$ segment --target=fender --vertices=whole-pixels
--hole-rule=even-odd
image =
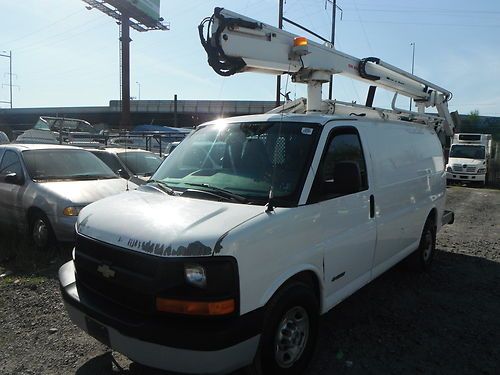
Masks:
[[[259,302],[259,305],[262,306],[266,305],[267,303],[282,285],[283,285],[294,276],[302,272],[307,271],[312,271],[317,278],[319,286],[320,306],[320,312],[323,304],[323,284],[324,280],[322,268],[318,267],[317,265],[311,264],[301,264],[294,267],[279,275],[269,287],[263,294]]]

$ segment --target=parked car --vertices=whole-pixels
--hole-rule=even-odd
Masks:
[[[2,131],[0,131],[0,144],[9,144],[10,142],[10,141],[6,133]]]
[[[41,116],[35,124],[32,129],[27,130],[16,138],[16,143],[31,144],[63,144],[79,146],[96,147],[105,142],[105,136],[98,131],[88,122],[84,120],[71,118]]]
[[[35,245],[42,250],[52,242],[57,241],[65,242],[74,240],[74,226],[80,210],[88,204],[104,197],[136,188],[135,184],[117,176],[109,167],[93,154],[78,147],[54,145],[29,145],[12,144],[0,146],[0,222],[5,226],[15,224],[19,230],[27,230]]]
[[[137,185],[142,185],[149,179],[163,161],[163,159],[157,155],[148,151],[136,149],[112,148],[104,148],[100,149],[88,149],[100,159],[117,174],[125,179],[129,179]]]

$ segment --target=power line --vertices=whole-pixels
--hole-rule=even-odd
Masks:
[[[457,24],[437,22],[436,23],[426,22],[408,22],[386,21],[363,21],[364,23],[385,24],[409,25],[435,26],[444,27],[467,27],[476,28],[474,27],[481,28],[500,28],[500,24],[495,24],[497,25],[491,24],[487,25],[481,24],[462,24],[464,23]],[[345,22],[349,22],[353,23],[358,22],[362,23],[361,21],[352,19],[344,19]]]
[[[81,9],[77,11],[61,18],[47,25],[35,30],[15,39],[5,42],[1,42],[0,44],[11,44],[18,41],[26,38],[41,31],[46,30],[61,22],[62,22],[79,13],[83,12],[83,9]]]

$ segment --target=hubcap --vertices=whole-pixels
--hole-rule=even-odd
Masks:
[[[309,319],[306,311],[303,307],[297,306],[289,310],[288,310],[279,324],[275,339],[275,358],[278,365],[283,368],[289,368],[299,359],[303,352],[308,341],[309,329]]]
[[[432,242],[433,244],[432,237],[432,233],[429,231],[427,231],[424,238],[424,243],[423,258],[426,262],[430,259],[432,252]]]
[[[38,247],[43,247],[46,245],[48,238],[48,229],[46,223],[41,219],[37,219],[34,224],[33,227],[33,239],[35,243]]]

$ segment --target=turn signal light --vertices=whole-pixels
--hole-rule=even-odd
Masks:
[[[231,299],[219,301],[207,302],[196,301],[176,300],[157,297],[156,300],[156,307],[157,311],[180,314],[192,315],[215,316],[227,315],[233,313],[235,310],[235,300]]]

